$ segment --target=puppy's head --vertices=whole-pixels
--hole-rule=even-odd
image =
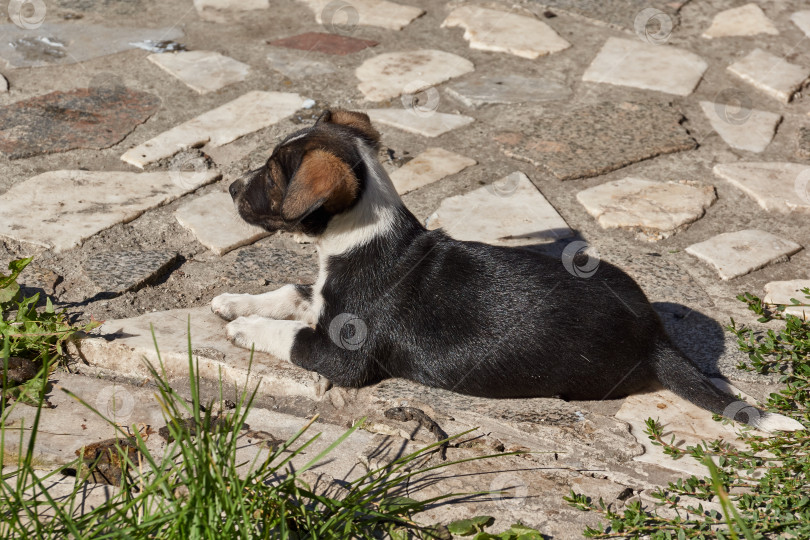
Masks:
[[[367,176],[366,166],[361,153],[363,146],[378,149],[380,135],[372,126],[367,114],[342,110],[324,112],[314,125],[290,135],[276,147],[265,165],[244,175],[230,185],[229,190],[240,216],[246,221],[272,232],[279,230],[302,233],[313,236],[322,233],[332,216],[342,213],[354,206],[364,190],[364,180]]]

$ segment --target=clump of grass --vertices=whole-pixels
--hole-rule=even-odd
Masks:
[[[664,439],[662,425],[648,418],[646,433],[654,444],[661,446],[674,460],[688,456],[705,464],[709,474],[704,477],[691,476],[654,491],[650,495],[657,500],[656,505],[676,512],[676,517],[662,517],[655,508],[645,507],[638,500],[628,504],[622,512],[615,511],[601,500],[595,501],[585,495],[572,492],[565,500],[574,507],[602,514],[607,521],[598,528],[587,527],[583,534],[590,538],[715,539],[810,538],[810,429],[768,437],[757,436],[745,428],[738,436],[746,448],[742,450],[720,440],[704,442],[697,446],[684,448]],[[785,306],[769,305],[750,293],[738,296],[763,323],[777,321],[783,323],[783,328],[760,333],[732,321],[727,329],[737,336],[740,349],[748,354],[750,362],[737,367],[762,373],[778,371],[786,388],[770,395],[765,409],[790,416],[810,426],[810,322],[784,312]],[[722,512],[705,509],[701,502],[693,505],[690,501],[718,501]],[[810,288],[801,292],[810,299]]]

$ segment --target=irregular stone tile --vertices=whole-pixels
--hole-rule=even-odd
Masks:
[[[802,249],[800,245],[789,240],[785,240],[765,231],[757,230],[744,230],[735,232],[719,234],[705,241],[688,246],[686,252],[713,266],[724,281],[750,273],[772,263],[781,261]]]
[[[164,251],[114,251],[110,252],[93,254],[81,265],[85,274],[100,288],[102,292],[119,294],[137,289],[153,280],[158,278],[172,265],[177,261],[179,256],[176,252]]]
[[[207,143],[215,147],[222,146],[243,136],[276,123],[292,114],[303,105],[305,99],[294,93],[251,91],[230,102],[179,125],[131,149],[122,155],[121,160],[141,168],[150,163],[170,157],[183,149]]]
[[[541,4],[555,11],[562,11],[570,13],[580,18],[584,18],[614,27],[643,33],[646,25],[657,26],[666,24],[670,32],[675,23],[674,14],[685,2],[681,1],[674,2],[667,0],[640,1],[636,0],[601,0],[597,2],[584,2],[580,0],[543,0]],[[645,8],[653,8],[652,14],[648,15],[644,13]],[[668,38],[669,33],[665,32],[660,39]],[[658,21],[658,17],[663,17],[664,21]]]
[[[711,39],[719,37],[736,36],[751,36],[764,33],[765,34],[778,35],[779,31],[758,5],[750,3],[743,6],[722,11],[716,14],[710,27],[703,33],[703,37]]]
[[[685,50],[669,46],[662,46],[646,43],[639,40],[625,39],[610,37],[582,76],[583,81],[602,83],[652,90],[683,96],[690,95],[701,79],[708,65],[700,56]]]
[[[216,192],[202,196],[183,205],[175,212],[176,219],[182,226],[191,231],[201,244],[220,256],[239,247],[253,243],[262,238],[269,236],[268,232],[258,227],[246,223],[237,213],[230,195],[224,192]]]
[[[420,114],[408,109],[369,109],[365,111],[373,122],[391,126],[411,133],[428,137],[436,137],[454,129],[468,125],[475,120],[471,117],[461,115],[433,112],[429,114]]]
[[[59,252],[81,245],[85,239],[116,224],[131,221],[146,211],[174,200],[183,195],[220,178],[221,174],[215,170],[200,172],[162,172],[140,173],[109,171],[62,170],[47,172],[16,184],[0,197],[0,236],[52,249]],[[20,209],[25,209],[23,218]]]
[[[809,37],[810,37],[810,10],[795,12],[791,17],[791,21]]]
[[[801,158],[810,159],[810,127],[803,127],[799,129],[799,135],[797,139],[796,154]]]
[[[226,322],[213,313],[208,305],[196,308],[154,312],[130,319],[108,320],[96,331],[103,337],[84,339],[78,344],[83,359],[91,365],[113,370],[122,375],[136,378],[149,377],[143,358],[157,365],[157,356],[152,338],[153,328],[165,369],[170,375],[184,377],[188,372],[188,325],[190,324],[194,359],[199,361],[200,377],[214,381],[221,380],[226,387],[236,385],[251,388],[258,386],[259,393],[280,396],[293,396],[318,397],[320,376],[261,352],[255,352],[250,370],[250,351],[236,347],[227,340],[225,330]]]
[[[207,8],[218,10],[235,11],[249,11],[269,8],[270,4],[269,0],[194,0],[194,6],[197,11],[200,12]]]
[[[444,51],[423,49],[419,50],[385,53],[368,59],[356,69],[355,75],[361,81],[358,87],[368,101],[380,101],[406,94],[411,94],[474,70],[472,62],[461,57]]]
[[[545,167],[561,180],[567,180],[600,175],[655,156],[696,148],[696,143],[679,123],[682,116],[671,108],[625,103],[602,102],[562,113],[552,113],[545,115],[534,133],[502,132],[493,137],[501,144],[507,156],[526,161],[538,167]]]
[[[184,33],[176,26],[155,29],[133,28],[106,25],[84,24],[54,24],[46,23],[35,29],[20,28],[13,24],[0,25],[0,34],[3,38],[0,42],[0,57],[4,58],[11,67],[38,67],[59,64],[72,64],[134,48],[134,43],[150,40],[157,41],[179,39]]]
[[[336,72],[336,67],[327,62],[312,58],[309,54],[287,49],[279,48],[277,49],[272,49],[267,53],[267,58],[272,68],[291,79],[298,79],[311,76],[324,75]]]
[[[731,163],[715,165],[713,169],[714,174],[736,186],[757,201],[763,209],[784,214],[793,213],[810,213],[810,165],[778,162],[750,162],[748,163]]]
[[[9,88],[8,81],[1,73],[0,75],[0,93],[7,93]]]
[[[237,251],[235,260],[229,264],[225,273],[231,279],[244,282],[264,280],[268,274],[268,268],[277,269],[279,274],[290,277],[290,282],[303,283],[313,283],[316,279],[316,275],[318,263],[317,257],[312,254],[304,254],[292,250],[262,244],[242,248]]]
[[[765,285],[764,290],[765,294],[764,299],[765,303],[787,306],[783,313],[790,314],[802,318],[806,320],[810,320],[810,300],[801,290],[805,288],[810,288],[810,279],[800,279],[796,280],[771,282]],[[798,300],[799,304],[794,304],[792,299]]]
[[[159,108],[160,99],[153,95],[119,86],[115,88],[86,88],[63,92],[59,91],[16,102],[0,109],[0,151],[11,159],[15,159],[56,152],[62,152],[78,148],[95,149],[107,148],[121,141],[139,124],[143,123]]]
[[[429,148],[395,171],[390,176],[399,194],[404,194],[417,189],[446,177],[457,173],[477,163],[475,160],[466,157],[440,148]]]
[[[343,28],[350,30],[357,25],[368,26],[375,26],[393,30],[400,30],[425,12],[421,8],[409,6],[383,0],[300,0],[314,12],[317,23],[323,25],[334,33]]]
[[[151,54],[147,58],[194,90],[201,94],[218,90],[227,85],[245,80],[250,70],[250,66],[246,64],[212,51],[185,51],[169,54]]]
[[[696,187],[687,184],[670,182],[664,183],[631,177],[603,184],[581,191],[577,195],[577,199],[603,228],[638,228],[670,234],[684,225],[691,223],[702,217],[706,210],[716,199],[715,189],[711,186]]]
[[[357,52],[378,45],[377,41],[361,39],[329,33],[313,32],[310,32],[271,41],[268,44],[278,47],[283,47],[321,53],[337,55],[345,55]]]
[[[469,5],[455,8],[442,23],[442,28],[453,27],[461,27],[465,29],[464,37],[473,49],[497,52],[505,52],[525,58],[533,59],[570,48],[571,44],[561,37],[548,25],[537,19],[512,13]]]
[[[525,77],[517,75],[506,75],[504,76],[484,76],[474,80],[470,80],[454,84],[445,89],[446,93],[469,107],[476,107],[487,104],[508,104],[549,101],[568,99],[572,91],[566,86],[564,81],[549,77]]]
[[[452,237],[461,240],[482,242],[501,245],[527,245],[551,241],[572,236],[573,232],[564,220],[528,178],[522,172],[515,172],[487,186],[482,187],[465,194],[444,199],[437,210],[428,218],[426,224],[429,229],[441,228]]]
[[[754,109],[736,108],[732,116],[726,113],[728,105],[701,100],[700,104],[712,127],[728,145],[734,148],[758,153],[764,151],[771,141],[775,133],[776,127],[781,120],[781,115],[774,113]]]
[[[810,69],[790,63],[779,57],[757,48],[742,59],[727,67],[728,71],[744,80],[758,89],[784,103],[788,103],[810,73]]]

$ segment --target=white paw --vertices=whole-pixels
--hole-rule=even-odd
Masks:
[[[225,293],[214,298],[211,303],[212,311],[224,319],[230,321],[243,316],[252,315],[255,308],[252,295],[246,294],[237,294]]]
[[[254,348],[257,350],[263,350],[262,343],[267,320],[259,316],[254,315],[246,317],[239,317],[226,325],[226,335],[229,340],[236,345],[248,349]]]

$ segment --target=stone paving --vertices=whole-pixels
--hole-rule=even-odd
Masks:
[[[731,3],[719,0],[578,2],[571,0],[441,3],[424,0],[302,0],[281,4],[260,0],[186,0],[175,2],[88,3],[59,0],[34,13],[9,12],[0,43],[0,264],[33,254],[36,260],[21,278],[26,291],[47,293],[82,320],[104,320],[104,325],[72,351],[78,374],[59,376],[94,403],[115,398],[119,387],[133,410],[120,421],[158,422],[142,358],[156,360],[149,324],[153,325],[171,381],[181,392],[187,368],[187,329],[205,380],[260,385],[255,425],[276,436],[290,433],[316,411],[326,438],[334,439],[350,421],[369,415],[370,432],[362,432],[327,472],[337,478],[343,468],[378,462],[380,445],[405,449],[431,441],[418,426],[388,421],[379,413],[387,406],[419,406],[451,433],[479,426],[481,439],[451,451],[459,457],[497,450],[527,448],[540,454],[461,467],[433,489],[479,491],[517,484],[516,499],[491,498],[428,512],[427,521],[487,512],[505,523],[520,519],[556,538],[577,538],[594,517],[570,510],[560,500],[572,488],[602,496],[617,506],[685,473],[699,470],[661,455],[639,431],[644,417],[659,417],[677,437],[733,437],[732,431],[663,390],[611,401],[569,403],[552,399],[500,401],[473,399],[395,379],[359,391],[333,387],[319,376],[265,355],[250,356],[224,339],[224,324],[207,307],[222,292],[258,293],[289,283],[313,283],[317,272],[315,248],[285,235],[270,236],[239,221],[227,194],[227,185],[244,172],[262,165],[277,142],[334,106],[366,111],[382,135],[381,160],[411,211],[430,228],[442,227],[456,238],[526,246],[558,255],[571,243],[623,268],[641,283],[675,341],[709,374],[726,376],[753,399],[764,399],[777,380],[736,370],[740,357],[723,326],[730,320],[758,324],[733,297],[747,290],[806,318],[810,305],[797,291],[810,283],[810,105],[806,97],[810,72],[810,12],[802,1]],[[83,415],[55,394],[46,422],[55,435],[44,438],[38,449],[45,463],[60,464],[82,445],[109,436],[103,429],[82,434]]]

